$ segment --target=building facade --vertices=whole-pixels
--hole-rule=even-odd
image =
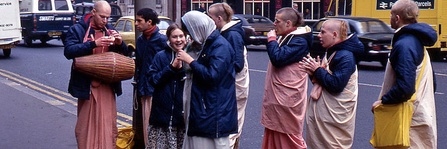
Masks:
[[[198,10],[201,4],[204,4],[206,10],[212,3],[224,2],[228,3],[234,9],[235,13],[242,14],[252,14],[265,16],[274,21],[274,16],[277,10],[283,7],[293,7],[303,14],[304,19],[317,19],[322,18],[328,15],[351,15],[351,8],[352,0],[117,0],[116,2],[122,9],[124,15],[134,15],[135,11],[142,8],[147,7],[151,8],[157,11],[160,15],[169,17],[176,22],[179,22],[182,15],[191,10]]]

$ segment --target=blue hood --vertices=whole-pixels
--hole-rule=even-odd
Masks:
[[[243,22],[239,21],[233,25],[230,25],[232,26],[226,29],[222,29],[223,31],[221,32],[226,31],[234,31],[241,35],[241,37],[245,37],[245,33],[242,27],[242,23]],[[234,22],[236,22],[235,20]]]
[[[435,44],[437,40],[437,34],[435,30],[429,25],[424,23],[413,23],[415,24],[410,24],[403,27],[395,33],[393,40],[393,43],[395,42],[394,40],[399,39],[398,37],[404,34],[411,34],[418,38],[424,46],[431,46]]]
[[[342,50],[347,50],[353,53],[356,57],[363,53],[364,51],[364,46],[359,39],[358,39],[356,34],[351,34],[348,39],[345,40],[341,42],[340,43],[333,46],[328,49],[328,53],[333,53],[331,52]],[[327,54],[329,55],[331,54]]]

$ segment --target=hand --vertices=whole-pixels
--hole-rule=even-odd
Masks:
[[[187,63],[188,64],[189,64],[193,61],[195,60],[187,53],[183,50],[179,50],[181,51],[178,51],[177,56],[178,59]]]
[[[115,30],[110,29],[108,30],[111,37],[114,37],[114,44],[117,45],[121,45],[122,43],[122,38],[119,33]]]
[[[375,101],[373,104],[371,109],[372,113],[374,113],[374,109],[381,105],[381,103],[382,105],[381,100],[377,100],[379,101]]]
[[[95,41],[96,46],[108,46],[113,45],[113,43],[115,39],[112,37],[108,36],[104,36],[95,40],[94,37],[90,37],[93,38],[91,39]]]
[[[277,34],[276,36],[276,31],[274,30],[270,30],[267,34],[268,39],[269,38],[271,37],[274,38],[272,37],[276,38]]]
[[[176,57],[172,63],[171,66],[174,68],[178,69],[182,68],[182,61],[177,58],[179,57]]]
[[[300,63],[302,66],[302,67],[306,69],[306,71],[309,75],[313,75],[313,74],[316,70],[317,69],[320,67],[321,67],[321,61],[319,57],[317,57],[317,59],[312,58],[310,55],[306,55],[308,56],[304,57],[302,61],[300,61]]]

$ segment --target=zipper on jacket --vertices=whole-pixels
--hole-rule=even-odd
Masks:
[[[219,125],[217,120],[216,123],[216,138],[219,138]]]
[[[173,90],[173,99],[174,97],[173,103],[171,107],[171,113],[170,120],[168,128],[169,132],[172,133],[172,125],[173,121],[174,109],[175,102],[176,88],[176,81],[174,81]]]
[[[204,109],[206,110],[206,106],[203,98],[200,100],[202,100],[202,104]]]

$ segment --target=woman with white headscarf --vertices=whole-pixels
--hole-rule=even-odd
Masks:
[[[179,59],[183,61],[189,65],[193,74],[190,99],[190,110],[186,109],[187,119],[187,136],[184,143],[184,148],[189,149],[200,148],[213,149],[229,149],[229,134],[237,133],[237,109],[235,91],[235,83],[234,52],[231,46],[226,39],[221,36],[212,19],[205,14],[197,11],[191,11],[182,16],[182,22],[194,41],[200,44],[202,48],[198,53],[198,58],[194,59],[184,51],[180,51],[178,54]]]

